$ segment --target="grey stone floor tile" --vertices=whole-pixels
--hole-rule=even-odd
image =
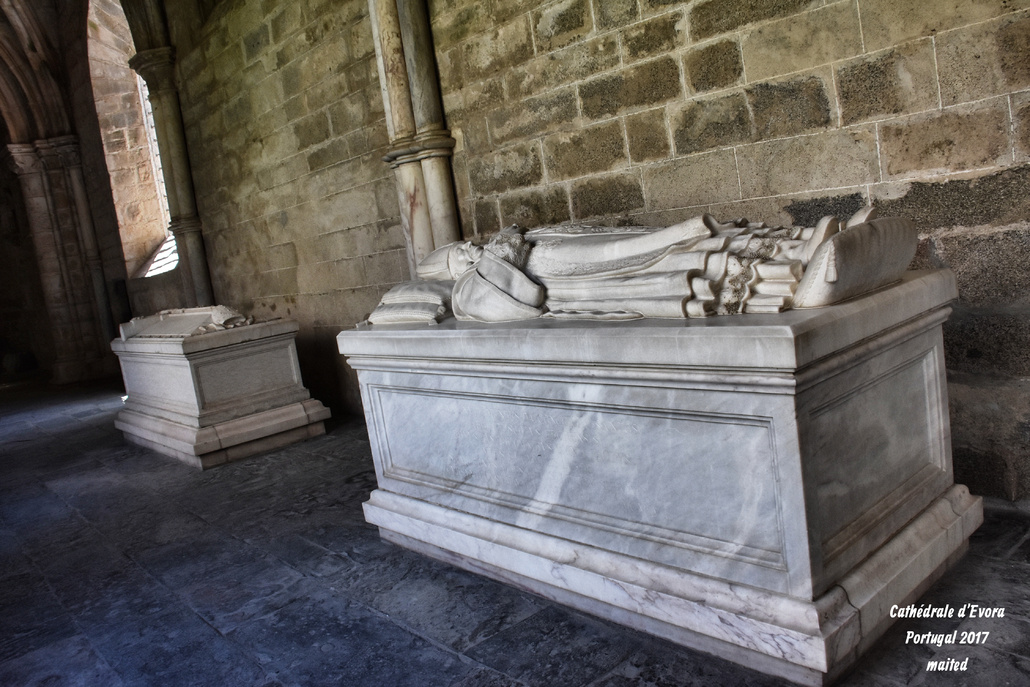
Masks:
[[[122,680],[95,651],[87,639],[81,635],[76,635],[52,643],[16,658],[0,664],[0,685],[24,687],[122,687]]]
[[[984,641],[984,645],[993,650],[1014,654],[1030,660],[1030,621],[1019,618],[1008,618],[1005,622],[995,621],[990,622],[978,619],[965,620],[958,628],[960,632],[981,633],[990,632]],[[984,635],[977,635],[978,639]],[[1030,684],[1030,675],[1027,682]]]
[[[905,687],[906,683],[899,680],[869,672],[861,668],[856,668],[842,677],[838,683],[839,687]]]
[[[88,635],[97,651],[127,684],[166,685],[216,685],[229,687],[261,685],[268,682],[268,676],[263,669],[235,644],[224,637],[187,609],[174,605],[157,613],[125,614],[103,625],[90,627]]]
[[[283,685],[326,685],[416,687],[451,684],[471,671],[473,667],[462,662],[456,654],[446,651],[410,633],[359,605],[327,592],[293,602],[269,616],[245,623],[229,635],[234,641],[248,648]]]
[[[76,634],[69,615],[50,590],[44,578],[37,573],[26,573],[6,577],[0,587],[0,662],[16,658],[51,643]]]
[[[421,635],[462,652],[541,611],[545,605],[534,597],[507,586],[419,556],[412,559],[408,552],[404,552],[405,562],[399,562],[400,557],[384,558],[385,566],[368,566],[368,576],[346,571],[333,580],[350,596],[383,613]]]
[[[636,651],[605,676],[591,683],[589,687],[721,687],[725,685],[734,685],[740,687],[789,687],[789,683],[755,672],[718,658],[684,650],[662,642],[649,641],[647,646]]]
[[[276,557],[294,569],[305,575],[315,577],[325,577],[330,576],[348,567],[348,561],[343,557],[300,535],[292,533],[275,536],[265,533],[259,533],[245,539]]]
[[[450,684],[448,687],[527,687],[526,683],[518,681],[511,677],[487,668],[481,667],[473,670],[469,674]]]
[[[937,648],[923,644],[906,643],[907,632],[916,632],[916,634],[949,632],[954,629],[955,621],[942,624],[920,619],[903,619],[895,623],[859,661],[856,670],[859,674],[855,678],[863,674],[872,675],[906,684],[924,671],[927,661],[933,658]],[[844,687],[851,687],[852,678],[841,682]]]
[[[6,529],[0,529],[0,586],[4,579],[11,576],[30,574],[36,570],[30,559],[22,553],[20,542],[13,531]]]
[[[574,612],[554,607],[547,607],[526,620],[476,645],[467,654],[472,658],[487,666],[531,685],[564,685],[571,687],[586,685],[610,671],[638,648],[635,635]]]

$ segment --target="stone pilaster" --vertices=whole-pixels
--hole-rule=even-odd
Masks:
[[[11,144],[7,146],[11,167],[19,178],[39,270],[44,301],[54,340],[55,357],[52,367],[53,382],[64,383],[92,377],[102,372],[103,352],[107,344],[98,325],[98,308],[89,296],[96,293],[89,265],[88,250],[84,247],[79,212],[68,163],[78,163],[77,144],[74,137],[62,137],[29,144]],[[104,286],[102,273],[100,287]]]

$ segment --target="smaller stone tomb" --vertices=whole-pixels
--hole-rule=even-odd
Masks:
[[[982,520],[981,500],[953,482],[941,327],[957,294],[953,274],[909,271],[894,285],[828,308],[691,320],[573,321],[537,319],[489,325],[445,319],[438,324],[377,326],[340,333],[337,344],[358,374],[378,481],[364,512],[385,539],[608,619],[802,683],[821,685],[842,674],[892,623],[891,606],[912,602],[964,552],[968,538]]]
[[[324,433],[324,421],[331,413],[303,387],[294,341],[299,324],[286,320],[252,323],[228,308],[215,306],[165,311],[120,325],[121,336],[110,344],[119,358],[128,398],[114,425],[131,441],[205,469]]]

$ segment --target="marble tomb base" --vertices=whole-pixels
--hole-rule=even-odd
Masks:
[[[204,469],[325,433],[324,422],[331,413],[303,387],[294,341],[299,326],[295,321],[278,320],[193,335],[197,328],[212,322],[202,308],[140,318],[122,326],[122,337],[111,342],[119,360],[128,397],[114,424],[128,440]]]
[[[379,486],[364,507],[366,518],[390,541],[591,613],[800,683],[826,685],[853,663],[892,623],[890,608],[912,602],[959,558],[982,517],[982,500],[953,482],[941,326],[957,293],[951,272],[910,272],[896,285],[833,307],[687,321],[585,322],[532,321],[490,325],[448,321],[436,326],[380,326],[340,333],[338,347],[358,373]]]

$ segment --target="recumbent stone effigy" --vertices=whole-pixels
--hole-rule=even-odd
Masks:
[[[957,291],[948,271],[905,272],[917,246],[915,228],[903,218],[877,218],[869,207],[844,224],[826,217],[814,228],[771,227],[742,220],[723,224],[706,215],[665,229],[561,226],[525,232],[508,228],[483,245],[455,243],[435,251],[418,266],[419,280],[391,289],[363,326],[339,333],[339,348],[357,371],[379,481],[364,510],[385,539],[611,620],[805,684],[825,684],[844,672],[891,624],[890,606],[912,602],[960,556],[982,518],[982,502],[953,481],[941,328]]]

